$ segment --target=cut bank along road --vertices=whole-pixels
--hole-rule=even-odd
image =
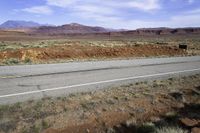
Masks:
[[[111,86],[116,86],[133,82],[151,79],[164,78],[169,77],[173,75],[187,75],[191,74],[200,73],[200,56],[196,56],[192,57],[184,57],[162,58],[143,59],[125,60],[104,61],[84,62],[67,63],[59,64],[30,65],[18,66],[0,66],[0,104],[12,103],[34,99],[39,99],[44,97],[53,96],[60,96],[68,94],[77,92],[90,91],[105,88]]]

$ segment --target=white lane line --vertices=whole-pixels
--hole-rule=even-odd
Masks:
[[[12,97],[16,96],[25,95],[37,93],[51,91],[60,90],[69,88],[73,88],[77,87],[86,86],[98,84],[108,83],[120,81],[130,80],[144,78],[159,76],[169,75],[171,74],[175,74],[189,72],[199,71],[200,69],[200,68],[195,69],[186,70],[178,71],[174,71],[163,73],[152,74],[148,75],[144,75],[132,77],[122,78],[110,80],[102,81],[93,82],[81,84],[74,85],[61,87],[47,89],[41,90],[31,91],[19,93],[5,95],[1,95],[0,98]]]
[[[22,76],[16,76],[18,75],[14,76],[8,75],[10,76],[0,76],[0,79],[4,79],[13,78],[18,78]]]

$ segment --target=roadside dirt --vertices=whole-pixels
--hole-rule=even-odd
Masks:
[[[93,58],[96,59],[101,58],[105,58],[136,57],[145,57],[166,56],[171,56],[182,55],[186,54],[186,52],[175,47],[164,46],[154,45],[148,45],[128,46],[118,46],[110,47],[92,46],[72,45],[60,45],[58,46],[53,46],[45,48],[33,48],[14,50],[9,50],[0,52],[0,62],[2,62],[6,60],[14,58],[19,60],[22,61],[29,60],[32,62],[43,62],[52,60],[67,59],[65,60],[82,59],[89,59]]]
[[[106,89],[93,92],[75,94],[71,94],[70,96],[54,98],[47,98],[37,101],[30,101],[23,103],[19,103],[12,105],[8,105],[0,106],[0,116],[1,120],[0,125],[0,133],[79,133],[144,133],[150,133],[152,129],[153,131],[164,128],[177,127],[181,128],[176,130],[185,130],[181,133],[186,133],[193,130],[196,131],[199,127],[198,123],[200,120],[200,74],[187,77],[182,77],[170,78],[166,80],[157,80],[149,82],[142,82],[111,88],[104,88]],[[188,121],[194,121],[192,125]],[[167,132],[163,133],[169,133],[168,128]]]

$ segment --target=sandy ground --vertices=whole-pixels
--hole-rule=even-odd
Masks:
[[[19,103],[12,105],[4,105],[0,106],[0,133],[37,133],[41,132],[46,133],[102,133],[125,133],[134,132],[139,133],[144,132],[148,133],[157,131],[164,127],[171,128],[166,130],[172,130],[172,129],[184,131],[184,133],[198,129],[200,120],[199,109],[200,111],[200,74],[187,77],[182,77],[170,78],[166,80],[158,80],[146,82],[141,82],[133,84],[125,85],[113,88],[107,88],[98,91],[85,93],[74,94],[65,97],[51,98],[47,98],[37,101],[30,101],[23,103]],[[196,121],[196,124],[191,125],[191,120],[194,124]]]

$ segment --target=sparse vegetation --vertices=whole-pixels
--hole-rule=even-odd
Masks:
[[[128,45],[132,46],[133,45],[137,46],[149,44],[164,45],[164,46],[169,45],[174,46],[180,44],[178,43],[186,42],[189,44],[189,48],[194,50],[200,48],[199,45],[200,40],[198,35],[194,36],[170,36],[146,37],[139,37],[139,36],[132,38],[133,37],[114,38],[111,40],[106,39],[102,38],[90,38],[83,40],[85,39],[75,39],[71,38],[67,39],[55,39],[57,38],[51,39],[46,39],[45,41],[45,38],[41,40],[39,39],[34,39],[27,41],[28,40],[16,41],[4,41],[6,40],[0,41],[0,51],[11,49],[31,48],[38,48],[47,47],[55,45],[64,45],[62,44],[71,45],[78,44],[94,46],[115,46]]]
[[[120,44],[112,46],[111,47],[108,43],[105,47],[92,45],[93,46],[87,45],[88,44],[84,45],[83,44],[79,42],[74,42],[78,44],[66,44],[51,46],[39,48],[28,48],[16,50],[7,50],[3,52],[0,52],[0,63],[4,60],[6,61],[2,62],[7,65],[21,64],[40,63],[47,63],[52,61],[57,62],[61,60],[65,61],[76,60],[88,60],[93,59],[97,60],[102,59],[125,58],[149,57],[160,56],[175,56],[179,55],[181,56],[187,54],[182,50],[174,48],[176,47],[167,46],[149,45],[151,44],[145,45],[141,45],[137,47],[133,45]],[[17,61],[13,62],[13,57],[16,61],[17,58]]]
[[[161,127],[163,128],[158,128],[156,131],[156,133],[190,133],[188,131],[183,129],[179,127]]]
[[[100,48],[113,48],[122,46],[128,48],[132,47],[139,48],[142,46],[146,46],[148,45],[153,46],[153,45],[161,47],[167,47],[165,46],[172,48],[169,50],[177,49],[178,44],[183,42],[187,42],[189,46],[187,52],[183,55],[199,55],[200,53],[200,49],[199,44],[200,40],[198,35],[193,35],[195,36],[174,36],[176,37],[171,36],[147,37],[139,37],[139,36],[134,38],[126,37],[121,38],[105,39],[97,39],[99,38],[91,39],[72,39],[74,38],[60,39],[55,38],[53,39],[46,39],[45,41],[45,38],[41,40],[39,39],[28,40],[14,41],[0,41],[0,53],[4,51],[8,51],[25,50],[39,48],[47,48],[47,49],[51,47],[60,47],[59,51],[65,51],[67,50],[63,47],[70,46],[75,46],[79,45],[83,46],[88,47],[94,46]],[[68,57],[67,55],[66,58],[53,59],[45,61],[46,60],[40,61],[42,62],[38,61],[31,60],[33,59],[29,57],[28,56],[26,60],[17,59],[20,64],[27,64],[57,62],[65,62],[70,61]],[[155,54],[151,55],[142,53],[137,55],[137,57],[143,57],[162,56],[172,56],[171,54],[169,55],[162,54],[164,55],[162,55],[157,52]],[[2,61],[4,60],[0,59],[0,63],[3,65],[11,65],[18,64],[17,62],[13,63],[9,61],[13,59],[9,58],[6,58],[3,63]],[[91,59],[103,59],[110,58],[107,56],[99,57],[98,55],[91,55]],[[122,58],[125,56],[119,56],[122,54],[119,54],[119,50],[114,50],[112,51],[116,51],[115,56],[111,58],[115,58],[117,57]],[[77,61],[80,57],[72,57],[74,58],[69,58],[72,60],[76,59]],[[129,55],[124,57],[127,57],[125,58],[132,57],[136,57],[134,56]],[[174,55],[178,55],[182,56],[182,54],[176,54]],[[48,52],[50,50],[47,50],[47,54]],[[138,51],[142,51],[144,50],[140,50]],[[86,58],[84,57],[84,59],[88,59]],[[102,50],[97,50],[100,51]],[[134,53],[136,52],[131,52]],[[0,57],[1,59],[1,54]]]
[[[7,60],[3,61],[4,64],[9,65],[14,65],[19,64],[20,61],[19,60],[14,58],[9,58],[11,59],[5,59]]]
[[[154,124],[152,123],[146,123],[142,124],[142,125],[138,127],[137,132],[140,133],[154,133],[156,130],[156,128]]]
[[[178,116],[179,115],[175,112],[167,112],[165,115],[165,116],[167,119],[171,119],[172,120],[177,118]]]
[[[32,62],[30,58],[29,58],[25,58],[24,63],[27,64],[33,63]]]
[[[89,92],[73,94],[65,97],[52,98],[48,97],[40,100],[21,103],[17,103],[12,105],[0,105],[0,133],[16,133],[19,131],[23,133],[36,133],[41,132],[50,127],[58,128],[62,131],[68,131],[68,128],[81,131],[83,125],[90,129],[90,132],[105,132],[107,131],[115,133],[119,131],[129,132],[134,130],[140,133],[187,133],[188,130],[184,130],[179,123],[179,119],[183,117],[187,117],[187,112],[190,111],[195,116],[200,116],[198,111],[195,115],[195,111],[199,109],[199,106],[188,106],[188,104],[198,104],[200,101],[199,97],[192,95],[193,90],[198,89],[200,81],[199,75],[180,78],[173,78],[173,82],[169,80],[146,82],[133,83],[128,85],[101,90],[94,92]],[[174,99],[171,95],[171,91],[167,88],[173,88],[178,92],[182,93],[187,101],[187,105],[183,102],[177,99]],[[158,85],[154,86],[155,83],[162,83],[162,88]],[[173,127],[177,125],[180,128]],[[72,126],[76,124],[76,128]]]

